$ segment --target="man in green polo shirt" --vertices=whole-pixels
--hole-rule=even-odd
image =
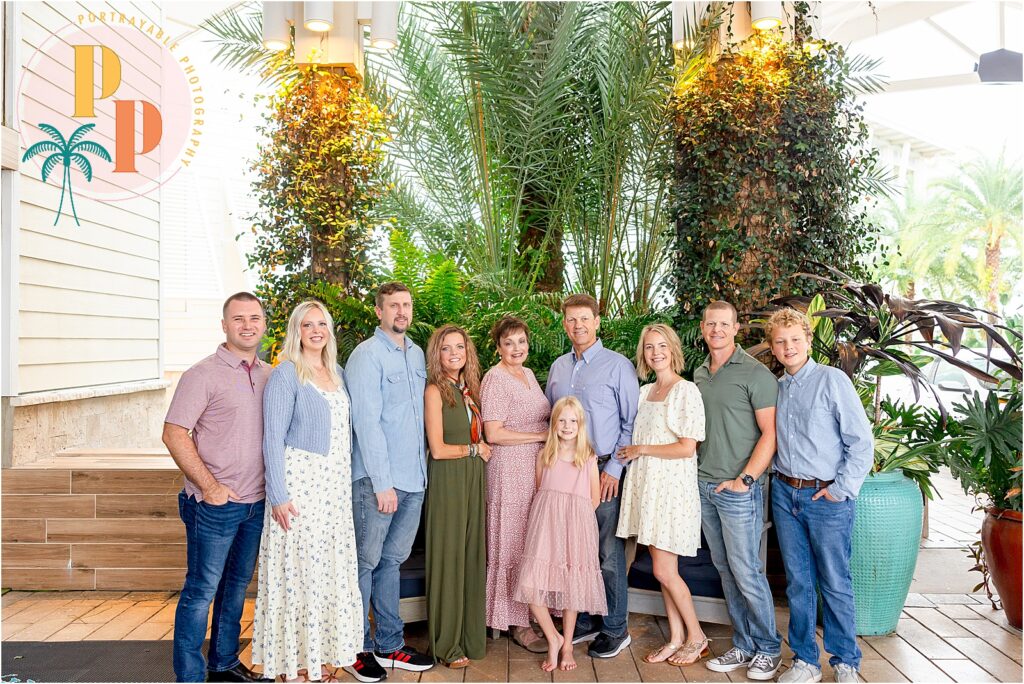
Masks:
[[[707,434],[698,451],[698,480],[701,502],[702,527],[714,563],[720,575],[727,607],[733,626],[733,649],[705,663],[708,669],[723,673],[746,667],[748,679],[771,681],[781,662],[781,637],[776,629],[773,600],[759,553],[764,518],[763,485],[776,448],[775,415],[778,384],[772,372],[734,343],[739,327],[735,308],[728,302],[714,301],[705,310],[700,329],[710,352],[704,363],[694,371],[694,381],[703,396]]]

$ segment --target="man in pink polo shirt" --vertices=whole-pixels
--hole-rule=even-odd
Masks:
[[[238,659],[240,624],[246,589],[252,578],[257,559],[264,518],[264,487],[262,399],[270,368],[256,357],[266,326],[262,304],[253,294],[243,292],[230,296],[224,304],[222,326],[227,340],[212,354],[182,374],[164,422],[163,441],[185,476],[185,488],[179,495],[179,512],[186,529],[187,572],[177,605],[174,628],[173,663],[177,682],[228,681],[268,681],[250,670]],[[202,652],[211,602],[213,607],[208,665]]]

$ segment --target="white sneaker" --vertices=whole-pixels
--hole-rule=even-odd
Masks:
[[[840,663],[833,667],[834,671],[835,681],[838,683],[856,683],[860,681],[857,670],[853,667],[846,664]]]
[[[777,681],[781,683],[816,682],[820,682],[822,677],[822,673],[821,669],[798,659],[794,659],[792,665],[781,675]]]

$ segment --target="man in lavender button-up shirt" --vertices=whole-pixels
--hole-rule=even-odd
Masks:
[[[551,366],[546,386],[547,399],[553,404],[564,396],[573,395],[580,400],[586,414],[588,433],[601,469],[601,502],[596,510],[600,540],[599,553],[609,613],[602,618],[600,630],[591,622],[591,616],[581,612],[577,622],[575,643],[595,638],[587,653],[593,657],[612,658],[629,645],[630,637],[627,630],[628,602],[627,572],[623,539],[616,536],[620,505],[619,486],[624,467],[614,456],[619,448],[632,444],[633,423],[638,410],[639,384],[634,365],[621,354],[605,348],[597,336],[600,323],[597,301],[591,295],[577,294],[566,298],[562,304],[563,326],[573,346],[573,350],[557,359]]]

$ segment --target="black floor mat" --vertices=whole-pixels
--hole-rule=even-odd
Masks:
[[[21,681],[52,682],[174,682],[172,659],[173,640],[156,641],[91,641],[69,642],[29,642],[7,641],[3,643],[1,665],[3,682]],[[240,648],[244,649],[249,640],[243,639]]]

